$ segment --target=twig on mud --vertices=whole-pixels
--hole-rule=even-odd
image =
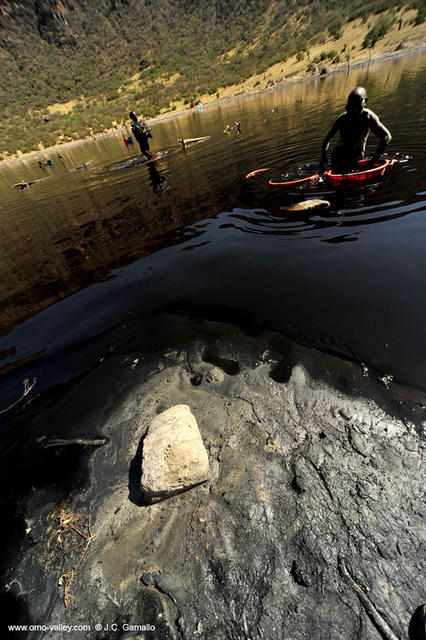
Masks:
[[[394,633],[388,624],[379,613],[376,608],[360,586],[355,581],[348,571],[344,559],[340,557],[339,562],[339,568],[341,573],[350,583],[367,613],[373,621],[376,626],[387,640],[400,640]]]
[[[69,556],[78,550],[82,550],[78,557],[69,570],[61,575],[58,582],[60,586],[64,585],[64,593],[63,597],[65,608],[69,607],[73,598],[71,591],[71,586],[74,580],[76,573],[78,567],[82,561],[91,542],[95,537],[91,528],[90,515],[86,516],[80,513],[74,513],[68,512],[62,508],[57,517],[59,521],[59,528],[56,540],[64,554]],[[79,544],[75,545],[76,535],[81,539]]]
[[[97,446],[103,446],[106,442],[105,438],[99,439],[70,438],[69,439],[57,438],[53,438],[46,440],[46,435],[38,439],[38,443],[43,445],[44,448],[56,447],[70,445]]]
[[[73,598],[71,591],[71,586],[75,576],[75,572],[73,568],[70,571],[60,576],[58,583],[60,586],[64,585],[64,594],[63,598],[65,607],[68,608],[72,602]]]
[[[242,617],[243,626],[245,639],[248,640],[250,640],[248,624],[247,623],[245,612],[243,612]]]
[[[6,413],[8,411],[17,405],[24,397],[28,395],[37,382],[37,378],[33,377],[35,378],[25,379],[23,380],[24,390],[22,394],[16,401],[6,408],[1,410],[0,409],[0,414]]]

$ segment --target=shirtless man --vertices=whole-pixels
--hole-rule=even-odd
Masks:
[[[364,107],[367,101],[366,90],[359,86],[349,94],[346,106],[346,111],[337,118],[322,143],[322,154],[323,162],[327,164],[327,152],[331,138],[340,131],[341,141],[334,147],[331,160],[332,168],[348,168],[364,157],[365,148],[370,129],[380,139],[376,150],[371,159],[372,164],[377,161],[391,140],[391,134],[374,112]]]

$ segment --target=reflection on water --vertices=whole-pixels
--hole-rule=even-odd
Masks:
[[[57,150],[0,166],[1,226],[0,282],[3,382],[9,393],[11,365],[26,361],[26,376],[32,373],[39,359],[62,353],[55,370],[65,367],[65,353],[131,316],[134,327],[140,327],[143,318],[159,309],[218,316],[245,318],[261,327],[277,329],[321,348],[335,348],[415,385],[424,385],[426,339],[422,328],[426,317],[424,237],[426,230],[424,124],[425,55],[408,57],[296,85],[154,123],[152,150],[163,152],[155,163],[142,161],[135,148],[124,144],[121,132],[61,149],[60,158]],[[319,160],[321,141],[334,118],[343,110],[348,92],[359,83],[367,87],[370,107],[378,113],[394,137],[388,153],[409,157],[405,162],[397,163],[386,181],[350,189],[334,189],[323,183],[305,189],[285,191],[269,186],[266,173],[244,180],[246,173],[267,166],[278,176],[296,165]],[[323,198],[331,202],[328,210],[286,213],[287,206],[304,198]],[[178,139],[210,137],[184,149]],[[74,360],[63,377],[74,375],[80,367]],[[225,134],[226,126],[241,121],[241,134],[234,128]],[[12,185],[40,180],[20,189]],[[410,120],[401,117],[410,105]],[[39,167],[39,160],[53,162]]]

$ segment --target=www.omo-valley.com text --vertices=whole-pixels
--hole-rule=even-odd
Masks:
[[[140,631],[151,632],[155,631],[155,625],[149,624],[126,624],[128,623],[118,624],[114,623],[110,624],[102,624],[98,623],[93,625],[89,624],[81,624],[77,625],[67,624],[42,625],[38,624],[30,625],[8,625],[8,631],[11,632],[32,632],[36,631],[47,632],[56,632],[67,633],[91,631],[93,630],[98,632],[105,631],[119,632],[124,631]]]

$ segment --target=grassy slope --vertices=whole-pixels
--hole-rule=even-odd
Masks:
[[[344,64],[349,50],[350,62],[369,57],[371,50],[362,49],[362,42],[369,29],[381,16],[373,15],[367,20],[359,18],[343,26],[337,20],[334,38],[330,34],[338,12],[331,10],[324,14],[307,14],[303,8],[290,14],[282,14],[283,3],[276,0],[264,0],[253,9],[246,3],[241,15],[236,16],[238,26],[228,34],[229,16],[223,15],[221,19],[204,4],[204,14],[197,13],[190,2],[178,25],[166,27],[158,15],[151,15],[150,38],[143,41],[143,49],[136,49],[132,44],[133,28],[129,15],[108,20],[99,14],[88,36],[92,48],[87,51],[81,45],[73,54],[72,65],[62,53],[33,34],[27,39],[25,49],[18,38],[11,48],[14,58],[0,49],[0,64],[9,63],[7,77],[15,91],[3,97],[0,119],[0,158],[83,137],[106,130],[125,119],[130,106],[148,117],[186,108],[198,100],[207,103],[245,91],[261,89],[278,81],[305,75],[309,62],[334,49]],[[417,10],[404,7],[393,14],[396,21],[391,31],[374,45],[373,56],[394,50],[401,41],[413,46],[426,41],[426,23],[413,25]],[[209,21],[210,28],[198,53],[194,43],[194,28],[205,20]],[[111,42],[120,27],[124,40],[114,41],[106,52],[101,49],[106,36]],[[171,11],[171,0],[158,0],[155,11]],[[148,66],[134,74],[141,58],[142,50]],[[50,80],[47,59],[59,81]],[[328,26],[312,35],[314,24],[324,26],[328,22]],[[398,32],[398,20],[402,16],[403,28]],[[117,58],[120,45],[126,54]],[[19,82],[19,67],[26,82]],[[321,66],[334,67],[327,59]],[[310,52],[302,51],[297,57],[294,53],[308,48]],[[38,51],[37,58],[32,57],[32,50]],[[54,52],[54,59],[45,58]],[[357,9],[357,0],[352,3]]]
[[[398,17],[402,14],[404,22],[402,29],[398,31],[398,22],[371,50],[362,48],[362,43],[374,18],[363,24],[362,19],[357,19],[347,24],[342,30],[342,36],[337,39],[330,37],[324,41],[309,47],[309,58],[306,52],[302,60],[298,60],[295,55],[285,61],[274,64],[264,72],[255,74],[244,82],[220,88],[220,98],[224,98],[245,92],[267,88],[273,84],[283,82],[287,79],[301,78],[312,73],[307,70],[310,64],[324,52],[335,50],[340,54],[341,62],[337,64],[331,63],[327,60],[316,64],[319,70],[325,66],[329,71],[348,64],[346,56],[349,51],[349,64],[365,62],[394,52],[402,42],[410,49],[426,44],[426,23],[415,26],[411,23],[417,12],[413,10],[402,10],[397,12]],[[199,97],[205,105],[214,101],[217,97],[206,94]],[[181,102],[175,104],[178,111],[186,106]]]

